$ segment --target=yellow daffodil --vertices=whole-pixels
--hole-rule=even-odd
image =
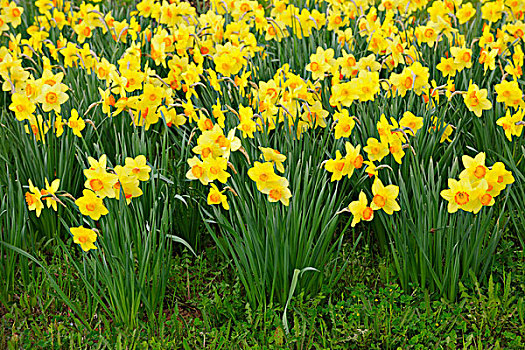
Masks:
[[[144,155],[140,155],[133,159],[134,158],[127,157],[125,160],[125,167],[131,170],[131,174],[136,177],[140,181],[145,181],[149,180],[150,176],[151,168],[147,163],[146,157]]]
[[[203,163],[204,171],[210,181],[218,180],[222,183],[226,183],[227,179],[231,176],[227,171],[226,172],[228,160],[222,157],[213,158],[209,157],[204,159]]]
[[[454,213],[461,209],[465,211],[472,211],[475,204],[474,200],[471,198],[473,189],[470,182],[468,178],[464,178],[459,181],[454,179],[449,179],[448,182],[449,189],[441,191],[441,196],[449,202],[447,209],[449,213]]]
[[[517,136],[517,137],[521,136],[523,129],[523,117],[525,113],[525,110],[521,109],[512,115],[510,109],[507,109],[506,116],[499,118],[496,122],[497,125],[502,127],[504,131],[505,135],[509,141],[512,141],[512,136]]]
[[[268,184],[269,187],[267,191],[268,197],[268,202],[276,202],[280,201],[283,205],[288,206],[289,204],[289,199],[293,196],[289,188],[288,189],[289,184],[288,180],[284,177],[280,177],[275,181],[273,181]]]
[[[67,124],[72,130],[75,136],[82,137],[81,131],[85,128],[85,122],[81,117],[80,119],[76,109],[72,109],[71,111],[71,115],[69,119]]]
[[[222,204],[222,205],[225,210],[229,210],[229,204],[228,204],[226,195],[223,194],[224,191],[219,191],[216,185],[212,183],[211,186],[209,193],[207,197],[207,202],[209,205],[218,204]]]
[[[385,156],[389,154],[389,150],[388,145],[387,143],[380,142],[380,141],[374,138],[369,138],[367,141],[367,145],[363,149],[368,155],[369,160],[372,161],[381,161]]]
[[[41,194],[40,190],[34,186],[31,180],[29,180],[29,191],[25,193],[25,200],[30,211],[35,210],[36,212],[37,217],[39,217],[44,206],[43,202],[41,200],[42,195]]]
[[[46,188],[41,190],[41,194],[46,197],[45,200],[48,208],[52,207],[56,212],[57,210],[57,201],[53,198],[58,190],[60,185],[60,179],[55,179],[50,185],[47,178],[45,178],[45,182]]]
[[[347,209],[353,214],[353,219],[351,224],[352,228],[362,220],[369,221],[373,220],[374,212],[372,208],[368,205],[368,201],[364,192],[362,190],[359,195],[359,199],[350,203]]]
[[[508,107],[512,107],[516,108],[524,104],[522,96],[523,94],[522,90],[521,90],[517,81],[504,81],[494,86],[497,97],[497,102],[502,102]]]
[[[97,238],[97,234],[94,230],[85,228],[81,226],[79,227],[74,227],[70,228],[71,234],[73,235],[73,239],[74,243],[79,244],[83,250],[87,252],[92,249],[98,249],[94,244]]]
[[[409,128],[405,132],[410,135],[414,136],[417,131],[423,127],[423,118],[421,117],[416,117],[415,115],[408,111],[404,112],[403,117],[400,119],[399,124],[402,128]]]
[[[67,101],[69,97],[64,91],[65,89],[62,84],[56,84],[52,86],[44,85],[40,94],[37,99],[38,102],[42,103],[42,109],[46,112],[53,110],[59,114],[61,110],[61,105]]]
[[[336,152],[336,158],[327,160],[324,166],[327,171],[332,173],[331,181],[337,181],[341,180],[343,176],[347,174],[350,167],[350,163],[349,165],[344,158],[343,159],[341,153],[338,149]]]
[[[363,165],[364,161],[363,157],[360,153],[361,145],[357,145],[355,148],[350,142],[345,142],[345,148],[346,154],[344,159],[345,163],[346,174],[349,178],[352,176],[355,169],[361,169]]]
[[[93,170],[89,169],[84,169],[84,174],[87,179],[84,186],[88,189],[93,191],[102,198],[108,197],[114,199],[115,195],[114,187],[118,180],[117,175],[109,173],[103,168],[97,168]]]
[[[349,137],[355,125],[355,121],[353,116],[349,116],[348,110],[344,109],[342,112],[333,114],[335,119],[336,117],[337,123],[335,129],[335,138],[338,139],[342,137]]]
[[[481,117],[483,110],[490,110],[492,107],[492,103],[487,98],[488,93],[487,89],[480,89],[477,85],[470,82],[469,87],[463,97],[465,104],[469,110],[473,112],[477,117]]]
[[[260,149],[262,153],[261,158],[263,158],[266,162],[270,162],[274,163],[275,166],[278,171],[282,173],[284,172],[284,167],[283,163],[286,159],[286,156],[282,154],[277,150],[271,148],[263,147],[259,146],[259,150]]]
[[[506,169],[504,164],[500,162],[496,162],[488,171],[485,177],[488,184],[487,194],[488,193],[494,197],[498,196],[503,189],[508,185],[514,183],[515,180],[511,172]]]
[[[467,155],[463,155],[462,159],[463,165],[466,168],[460,174],[460,179],[467,178],[472,184],[484,178],[488,171],[488,169],[485,165],[485,160],[486,156],[484,152],[481,152],[473,158]]]
[[[109,213],[108,209],[104,206],[102,198],[98,197],[93,191],[85,189],[83,192],[83,196],[77,199],[75,203],[78,207],[80,211],[83,215],[91,217],[95,221],[100,219],[101,216]]]
[[[383,209],[387,214],[392,215],[394,211],[399,211],[400,207],[396,200],[398,196],[399,192],[399,187],[394,185],[390,185],[384,186],[381,180],[377,177],[376,177],[372,186],[372,192],[374,196],[371,203],[370,207],[374,210],[378,210]]]
[[[28,119],[32,116],[36,109],[36,107],[34,103],[30,101],[26,95],[20,93],[16,93],[12,95],[12,102],[8,108],[14,112],[15,112],[15,117],[20,121]]]
[[[258,190],[264,193],[268,191],[270,187],[270,183],[278,180],[279,176],[274,172],[274,168],[273,163],[269,162],[259,163],[261,162],[255,162],[253,167],[248,170],[248,175],[252,180],[256,182]]]

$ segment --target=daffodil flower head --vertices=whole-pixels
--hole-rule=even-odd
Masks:
[[[353,228],[357,224],[362,220],[369,221],[373,220],[374,212],[372,208],[368,205],[368,201],[364,192],[362,190],[359,195],[359,199],[350,203],[347,209],[352,213],[353,217],[352,223],[351,224]]]
[[[31,180],[29,180],[29,191],[25,193],[25,200],[29,210],[32,211],[32,210],[36,211],[37,218],[38,217],[39,217],[44,206],[43,202],[41,200],[42,195],[40,190],[34,186]]]
[[[449,202],[447,208],[449,213],[454,213],[461,209],[468,212],[472,211],[475,205],[474,198],[471,198],[473,194],[472,186],[468,178],[464,178],[459,180],[449,179],[448,182],[449,189],[441,190],[441,196]]]
[[[60,179],[55,179],[50,185],[47,178],[45,178],[45,182],[46,188],[42,190],[41,191],[42,195],[47,197],[45,199],[48,208],[51,207],[56,211],[57,211],[57,201],[52,197],[55,195],[59,188],[60,184]]]
[[[248,170],[248,175],[252,180],[256,182],[258,190],[266,194],[268,193],[271,188],[270,184],[275,181],[279,180],[279,175],[275,174],[273,162],[265,162],[263,163],[259,162],[255,162],[253,167]]]
[[[270,148],[258,146],[262,153],[261,156],[266,162],[273,162],[275,165],[277,170],[282,173],[284,172],[284,167],[283,163],[286,159],[287,157],[279,152],[280,151]]]
[[[484,152],[481,152],[473,158],[467,155],[463,155],[462,159],[463,165],[466,168],[459,175],[460,179],[466,178],[472,183],[479,181],[484,178],[488,171],[488,169],[485,165],[485,157],[486,157]]]
[[[79,227],[74,227],[70,228],[71,234],[73,235],[73,239],[74,243],[81,245],[82,250],[86,252],[92,249],[98,249],[94,244],[97,238],[97,234],[94,230],[81,226]]]
[[[219,190],[216,185],[212,183],[211,186],[209,193],[207,197],[207,202],[209,205],[218,204],[222,204],[222,205],[225,210],[229,210],[229,204],[228,204],[226,195],[223,194],[224,191],[219,191]]]
[[[151,168],[147,163],[146,157],[144,155],[140,155],[135,158],[126,157],[125,162],[125,167],[129,169],[131,176],[135,176],[139,181],[145,181],[149,180],[150,176]]]
[[[83,215],[88,216],[95,221],[100,219],[100,217],[109,213],[108,209],[107,209],[103,203],[103,199],[99,197],[91,190],[85,189],[83,192],[83,196],[77,199],[75,203],[78,207],[80,211]]]
[[[392,215],[394,211],[399,211],[400,207],[396,200],[398,196],[399,192],[399,187],[394,185],[390,185],[384,186],[381,180],[377,177],[376,177],[372,186],[372,192],[374,196],[371,203],[370,207],[375,210],[383,209],[387,214]]]

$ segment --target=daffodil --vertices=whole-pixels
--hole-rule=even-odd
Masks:
[[[508,107],[512,107],[516,108],[523,105],[523,99],[522,97],[523,93],[519,86],[518,81],[503,81],[502,83],[496,84],[494,88],[497,96],[497,102],[502,102]]]
[[[476,15],[476,10],[472,5],[471,3],[463,3],[459,9],[457,10],[456,15],[460,24],[464,24],[469,21],[472,17]]]
[[[84,169],[84,174],[87,179],[84,186],[88,189],[93,191],[102,198],[108,197],[113,199],[115,196],[114,185],[117,183],[118,179],[117,175],[109,173],[103,168],[97,168],[93,170],[89,169]]]
[[[320,101],[316,101],[315,103],[307,107],[301,117],[309,126],[313,128],[318,127],[326,127],[326,118],[329,114],[328,111],[324,110]]]
[[[226,171],[228,162],[226,158],[221,157],[213,158],[209,157],[204,159],[203,163],[204,171],[206,174],[209,181],[219,180],[221,183],[225,183],[230,176],[230,174]]]
[[[59,137],[63,134],[64,130],[64,125],[66,124],[62,119],[61,115],[60,114],[56,114],[56,116],[54,124],[55,133],[57,137]]]
[[[282,154],[277,150],[271,148],[263,147],[260,146],[259,149],[260,149],[262,153],[261,158],[263,158],[266,162],[270,162],[274,163],[277,170],[282,173],[284,172],[284,167],[283,163],[286,159],[286,156]]]
[[[363,149],[368,155],[369,160],[372,161],[381,161],[385,156],[389,154],[389,151],[388,144],[380,141],[374,138],[369,138],[367,141],[367,145]]]
[[[326,50],[318,46],[316,53],[310,56],[310,63],[304,68],[312,74],[312,79],[317,80],[323,80],[326,72],[328,72],[335,62],[333,58],[334,54],[334,50],[330,48]]]
[[[145,181],[149,180],[150,176],[151,168],[147,163],[146,157],[144,155],[140,155],[135,158],[126,157],[125,162],[125,167],[131,170],[131,174],[136,177],[140,181]]]
[[[79,244],[83,251],[88,251],[92,249],[98,249],[94,244],[97,238],[97,234],[94,230],[85,228],[81,226],[79,227],[74,227],[70,228],[71,234],[73,235],[73,239],[74,243]]]
[[[336,158],[327,160],[325,164],[325,168],[327,171],[332,173],[331,181],[338,181],[342,179],[342,177],[346,175],[351,165],[346,162],[344,158],[343,159],[341,153],[338,149],[336,152]],[[352,170],[353,172],[353,167]]]
[[[20,93],[16,93],[11,96],[12,103],[9,107],[9,109],[15,112],[15,117],[20,121],[28,119],[32,116],[36,109],[36,107],[34,103],[30,101],[26,95]]]
[[[351,82],[355,82],[355,90],[354,90],[358,97],[359,101],[363,102],[370,101],[374,101],[376,95],[379,91],[380,87],[379,82],[379,72],[360,71],[358,77]]]
[[[460,209],[471,212],[475,204],[473,198],[471,198],[473,189],[470,182],[468,178],[464,178],[458,181],[454,179],[448,179],[448,183],[449,189],[444,190],[440,193],[442,197],[448,201],[448,205],[447,209],[449,213],[455,213]]]
[[[444,125],[444,129],[442,135],[441,133],[440,143],[442,143],[445,141],[451,141],[450,137],[452,134],[454,129],[453,128],[450,124],[448,124],[443,121],[439,121],[437,117],[433,116],[431,118],[433,125],[430,127],[428,131],[431,132],[436,131],[434,132],[439,132],[442,128]]]
[[[83,192],[83,196],[77,199],[75,203],[78,207],[80,211],[83,215],[91,217],[94,220],[99,220],[101,216],[109,213],[108,209],[104,206],[102,198],[98,197],[93,191],[86,189]]]
[[[488,193],[494,197],[498,196],[503,189],[508,185],[514,183],[515,180],[511,172],[506,169],[504,164],[500,162],[496,162],[488,171],[485,177],[488,184],[487,194]]]
[[[344,159],[345,163],[346,174],[349,178],[352,176],[355,169],[361,169],[363,165],[364,161],[363,157],[360,153],[361,149],[361,145],[357,145],[355,148],[350,142],[345,142],[345,148],[346,154]]]
[[[398,164],[402,164],[402,158],[404,157],[405,153],[403,148],[403,144],[401,138],[397,137],[394,137],[390,139],[389,144],[389,152],[393,155],[394,159]]]
[[[289,199],[293,196],[289,188],[288,189],[289,184],[288,180],[284,177],[280,177],[275,181],[273,181],[268,184],[268,202],[276,202],[280,201],[283,205],[288,206],[289,204]]]
[[[459,175],[460,179],[467,178],[472,184],[484,178],[488,171],[488,169],[485,165],[485,160],[486,156],[484,152],[481,152],[473,158],[467,155],[463,155],[462,158],[463,166],[466,168]]]
[[[489,51],[485,49],[481,50],[480,55],[478,60],[480,64],[483,64],[484,68],[484,70],[490,69],[491,71],[495,70],[496,66],[496,58],[498,53],[498,49],[492,49]]]
[[[352,223],[351,224],[353,228],[357,224],[362,220],[369,221],[373,220],[374,212],[372,208],[368,205],[368,201],[364,192],[362,190],[359,195],[359,199],[350,203],[347,209],[352,213],[353,217]]]
[[[265,162],[263,163],[259,162],[255,162],[253,167],[248,170],[248,175],[252,180],[256,182],[258,190],[264,193],[268,192],[270,188],[270,183],[275,181],[279,179],[279,176],[274,172],[274,168],[273,163],[269,162]]]
[[[472,67],[472,63],[471,59],[472,55],[472,50],[464,47],[451,47],[450,50],[451,53],[454,58],[454,62],[456,66],[458,71],[460,71],[464,69],[465,68],[470,68]]]
[[[505,135],[509,141],[512,141],[512,136],[517,136],[517,137],[521,136],[523,129],[523,117],[525,113],[525,110],[521,109],[512,115],[510,109],[507,109],[506,116],[499,118],[496,122],[497,125],[502,127],[504,131]]]
[[[71,115],[69,119],[67,124],[72,130],[75,136],[82,137],[81,131],[85,128],[85,122],[81,117],[80,119],[76,109],[72,109],[71,111]]]
[[[358,70],[356,66],[357,62],[354,55],[350,53],[347,53],[343,48],[343,56],[337,59],[337,61],[341,68],[341,72],[343,75],[348,77],[355,76],[358,74]]]
[[[102,156],[100,156],[99,160],[97,160],[92,157],[88,157],[88,162],[90,166],[89,169],[90,170],[92,171],[99,170],[105,171],[107,167],[107,157],[104,153]]]
[[[436,65],[436,68],[442,73],[443,77],[448,77],[446,76],[454,77],[456,74],[457,70],[456,65],[454,62],[454,58],[450,57],[451,58],[446,58],[442,57],[440,63]]]
[[[11,24],[14,28],[18,27],[21,23],[21,17],[24,11],[24,7],[18,7],[16,2],[12,1],[12,2],[7,3],[7,6],[2,8],[2,13],[5,17],[5,21]]]
[[[217,102],[216,104],[212,106],[212,114],[215,120],[221,128],[224,128],[225,126],[224,121],[225,123],[225,118],[226,118],[223,111],[222,112],[222,107],[221,107],[219,98],[217,98]]]
[[[42,103],[42,109],[46,112],[53,110],[59,114],[61,110],[61,105],[67,101],[69,97],[64,91],[65,89],[63,84],[56,84],[52,86],[44,85],[40,94],[37,99],[38,102]]]
[[[472,191],[470,195],[472,202],[472,206],[471,210],[473,214],[477,214],[484,206],[492,206],[495,202],[494,198],[488,191],[488,185],[487,181],[483,178]]]
[[[355,125],[355,121],[353,116],[349,116],[349,111],[345,109],[341,112],[335,113],[333,117],[337,119],[337,123],[335,127],[335,138],[338,139],[342,137],[349,137]]]
[[[198,157],[195,156],[187,161],[190,167],[190,168],[186,174],[186,178],[191,179],[189,180],[194,180],[198,179],[203,185],[207,185],[210,181],[208,177],[206,176],[205,169],[203,163]]]
[[[48,208],[52,207],[56,212],[57,210],[57,202],[54,197],[59,188],[60,184],[60,179],[55,179],[50,185],[49,183],[47,178],[46,177],[45,182],[46,188],[41,190],[42,197],[43,196],[47,198],[44,198],[44,199]]]
[[[376,177],[372,186],[373,198],[370,207],[374,210],[378,210],[383,209],[387,214],[392,215],[394,211],[399,211],[400,207],[396,200],[398,196],[399,192],[399,187],[394,185],[390,185],[384,186],[381,180],[377,177]]]
[[[423,127],[423,118],[421,117],[417,117],[412,113],[408,111],[406,111],[403,115],[399,122],[399,125],[404,128],[409,128],[405,132],[410,135],[414,136],[417,131]]]
[[[378,171],[377,167],[373,161],[365,161],[362,163],[366,165],[365,171],[368,175],[370,178],[374,176],[377,176],[378,172]]]
[[[114,168],[118,180],[113,187],[114,195],[116,199],[121,199],[121,194],[123,193],[127,204],[129,205],[132,198],[140,197],[143,193],[139,186],[139,181],[136,177],[131,175],[131,169],[119,165]]]
[[[47,142],[45,136],[50,129],[50,125],[49,121],[44,121],[43,117],[39,114],[38,116],[31,115],[29,119],[29,126],[24,124],[25,132],[28,134],[32,134],[37,141]]]
[[[216,185],[212,183],[211,186],[209,193],[207,197],[207,202],[209,205],[218,204],[222,204],[222,205],[225,210],[229,210],[229,204],[228,204],[226,195],[223,194],[224,191],[219,191],[219,190]]]
[[[463,96],[465,104],[469,110],[473,112],[477,117],[481,117],[483,110],[490,110],[492,107],[492,103],[487,98],[488,93],[487,89],[480,89],[477,85],[470,82],[469,87],[465,94]]]
[[[197,124],[199,128],[202,132],[205,131],[213,129],[213,127],[214,125],[212,120],[204,115],[205,114],[199,111],[199,119],[197,123]]]
[[[41,200],[42,195],[41,194],[40,190],[34,186],[31,180],[29,180],[29,191],[25,193],[25,200],[30,211],[34,210],[36,213],[37,217],[39,217],[44,206],[43,202]]]

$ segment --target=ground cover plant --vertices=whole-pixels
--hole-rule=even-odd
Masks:
[[[522,348],[525,331],[524,235],[525,204],[523,49],[525,1],[286,0],[264,1],[142,1],[134,3],[39,0],[35,2],[0,0],[0,160],[0,348]]]

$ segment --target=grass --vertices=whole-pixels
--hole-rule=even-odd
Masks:
[[[525,258],[510,244],[497,261],[488,288],[481,287],[473,276],[461,289],[458,301],[452,304],[444,299],[431,301],[427,292],[418,290],[411,294],[405,294],[397,283],[389,261],[380,257],[364,243],[357,252],[348,241],[343,244],[342,255],[349,264],[336,287],[332,289],[325,288],[316,298],[306,298],[304,294],[293,299],[289,307],[290,335],[285,337],[281,324],[282,308],[276,307],[254,310],[244,303],[245,291],[233,271],[232,261],[227,260],[210,244],[196,258],[186,250],[173,256],[174,262],[169,274],[163,309],[157,315],[158,324],[150,323],[147,318],[139,319],[136,328],[126,328],[101,309],[90,322],[92,331],[85,327],[61,301],[41,271],[31,279],[31,289],[16,292],[14,301],[7,308],[2,305],[0,347],[10,349],[22,348],[135,349],[196,348],[223,349],[245,348],[336,349],[354,348],[360,349],[475,348],[493,348],[520,349],[525,331]],[[77,272],[69,268],[71,261],[58,252],[44,255],[48,270],[54,277],[62,290],[81,304],[87,304],[87,295]]]

